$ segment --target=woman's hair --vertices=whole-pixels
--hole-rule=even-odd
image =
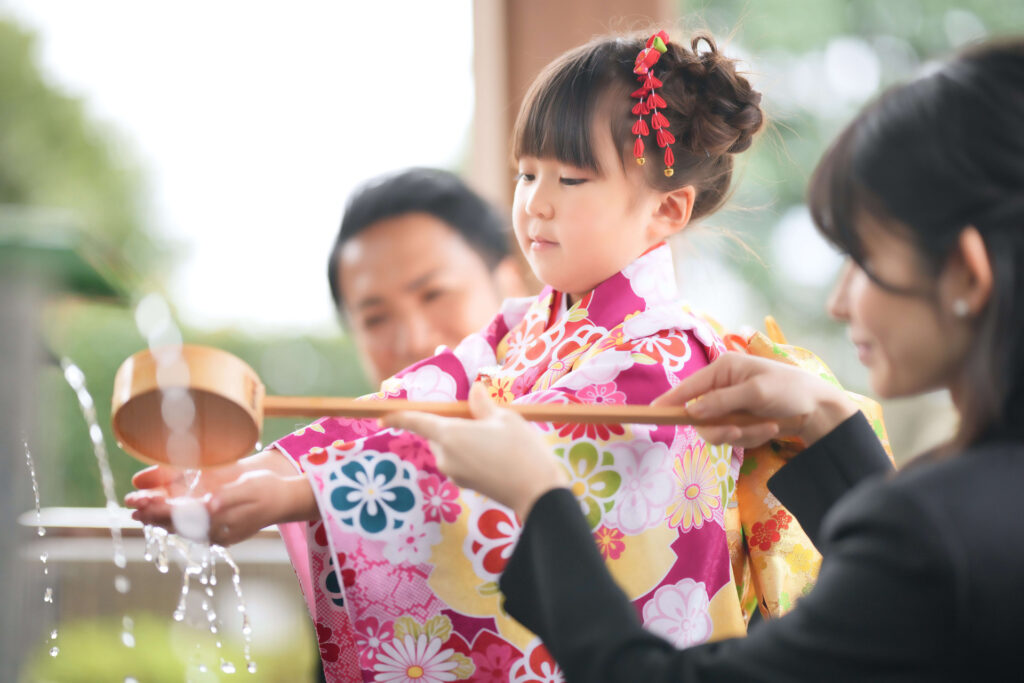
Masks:
[[[478,254],[490,271],[511,254],[506,221],[500,212],[466,185],[458,176],[443,170],[427,168],[411,168],[399,172],[374,178],[357,189],[349,199],[328,262],[328,278],[332,296],[337,309],[343,313],[343,301],[338,266],[341,249],[348,241],[383,220],[412,213],[423,213],[433,216],[449,226]]]
[[[654,143],[653,131],[647,142],[651,158],[643,168],[648,185],[659,190],[674,190],[691,184],[698,191],[692,213],[694,220],[713,212],[726,200],[733,169],[732,155],[746,150],[764,121],[759,95],[736,70],[735,62],[721,54],[711,36],[699,33],[687,47],[672,41],[652,71],[664,84],[656,91],[667,101],[667,107],[659,110],[667,117],[676,141],[672,146],[675,157],[674,176],[665,177],[661,151]],[[551,159],[601,173],[595,154],[593,132],[600,115],[608,117],[612,138],[618,148],[623,166],[634,162],[631,107],[638,102],[630,94],[640,86],[633,71],[634,62],[650,34],[625,37],[604,37],[569,51],[547,66],[530,87],[520,108],[513,134],[513,153],[516,159],[526,155]]]
[[[860,223],[866,217],[910,240],[931,276],[941,272],[965,227],[974,226],[982,235],[994,273],[993,295],[978,321],[977,337],[965,370],[965,395],[961,397],[962,423],[954,443],[962,447],[990,433],[1005,431],[1024,420],[1024,100],[1024,39],[982,45],[963,53],[930,76],[889,90],[857,116],[830,148],[814,172],[808,193],[813,220],[826,238],[856,261],[880,286],[899,293],[899,289],[879,280],[866,263]],[[921,343],[943,343],[939,338]]]

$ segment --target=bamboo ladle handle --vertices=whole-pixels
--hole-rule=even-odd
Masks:
[[[398,399],[378,400],[360,400],[348,398],[285,396],[265,396],[263,402],[263,416],[321,417],[328,416],[340,416],[358,418],[377,418],[401,411],[419,411],[447,417],[472,418],[467,402],[429,402]],[[703,421],[688,414],[684,407],[674,406],[566,404],[512,404],[505,406],[529,421],[540,422],[597,424],[621,424],[625,423],[667,425],[689,424],[697,426],[725,422],[721,420]],[[750,414],[733,414],[727,420],[727,424],[744,425],[764,421]]]

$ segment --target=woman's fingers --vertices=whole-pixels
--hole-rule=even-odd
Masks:
[[[746,448],[751,448],[759,446],[779,435],[780,431],[779,425],[773,421],[740,427],[734,425],[699,427],[696,432],[707,442],[716,445],[727,443],[731,445]]]
[[[414,411],[401,411],[382,418],[382,423],[387,427],[411,431],[430,441],[438,441],[444,432],[444,428],[450,419],[430,414]]]

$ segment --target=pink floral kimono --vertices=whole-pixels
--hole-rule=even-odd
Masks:
[[[439,472],[425,440],[405,432],[379,429],[375,420],[324,418],[276,442],[307,476],[317,498],[322,520],[280,526],[313,618],[329,681],[557,681],[561,673],[538,639],[505,615],[496,583],[519,535],[520,523],[508,509],[469,490],[461,490]],[[746,633],[731,565],[725,518],[743,456],[727,447],[708,447],[689,426],[539,424],[540,429],[562,461],[600,549],[617,580],[631,596],[646,626],[680,647]],[[678,301],[669,248],[660,244],[568,308],[563,294],[547,288],[534,300],[509,300],[488,328],[386,380],[376,397],[444,401],[465,399],[472,381],[487,381],[493,396],[501,402],[612,403],[646,404],[721,353],[723,345],[707,323],[686,312]]]

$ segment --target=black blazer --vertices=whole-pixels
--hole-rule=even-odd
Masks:
[[[551,490],[537,501],[500,583],[508,613],[540,636],[571,682],[630,681],[1024,681],[1024,518],[1024,443],[1019,439],[992,440],[951,458],[913,465],[894,476],[886,476],[889,465],[866,420],[859,413],[788,463],[769,483],[769,488],[796,516],[824,556],[818,583],[790,614],[752,629],[749,636],[680,650],[642,628],[635,609],[607,572],[574,497],[566,489]]]

